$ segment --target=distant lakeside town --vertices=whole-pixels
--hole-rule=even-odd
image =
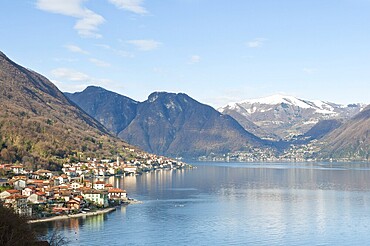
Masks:
[[[0,164],[0,202],[3,206],[14,209],[16,213],[30,218],[30,222],[44,221],[95,214],[103,212],[109,212],[117,206],[138,202],[134,199],[129,198],[126,190],[114,186],[103,181],[104,177],[111,176],[118,176],[137,175],[146,172],[163,169],[176,169],[189,168],[191,166],[183,162],[156,155],[146,154],[139,159],[126,160],[121,160],[117,156],[116,160],[108,159],[89,159],[84,162],[68,163],[64,164],[60,171],[52,171],[43,169],[33,170],[27,169],[21,164]]]
[[[250,147],[244,151],[238,151],[232,152],[225,154],[216,154],[212,153],[205,156],[201,156],[196,159],[199,161],[205,161],[228,162],[354,162],[352,161],[361,162],[370,162],[370,156],[364,157],[360,155],[354,155],[350,158],[343,157],[341,158],[338,157],[334,158],[329,157],[323,158],[317,155],[321,151],[321,147],[317,140],[314,140],[306,144],[302,144],[298,145],[291,144],[283,151],[279,154],[274,148],[268,148]]]

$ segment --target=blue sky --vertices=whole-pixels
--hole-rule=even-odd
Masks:
[[[217,107],[240,100],[261,97],[279,93],[296,96],[305,99],[318,99],[340,103],[364,102],[370,104],[370,0],[235,0],[231,1],[211,0],[26,0],[20,1],[2,0],[0,4],[0,50],[16,62],[46,76],[63,91],[73,92],[82,90],[89,85],[97,85],[140,101],[145,100],[152,91],[184,92],[201,102]]]

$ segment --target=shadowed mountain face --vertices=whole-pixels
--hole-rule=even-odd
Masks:
[[[360,159],[365,159],[370,160],[370,105],[361,112],[354,117],[343,125],[329,134],[323,138],[324,143],[324,147],[321,156],[329,158],[349,158],[353,160]]]
[[[309,140],[316,139],[320,139],[322,138],[333,131],[338,128],[342,125],[342,122],[340,120],[332,119],[330,120],[323,120],[319,122],[315,125],[308,131],[303,135],[306,138],[311,139]]]
[[[109,134],[105,127],[87,114],[67,98],[48,79],[37,73],[20,66],[13,62],[2,53],[0,53],[0,99],[1,103],[0,112],[0,159],[8,162],[21,161],[25,163],[51,163],[55,164],[59,162],[63,159],[72,156],[76,156],[78,152],[90,153],[96,156],[110,153],[116,143],[123,146],[122,142],[111,136]]]
[[[297,136],[294,140],[293,140],[288,143],[296,144],[294,145],[306,144],[313,140],[319,140],[323,138],[338,128],[343,124],[343,120],[331,119],[329,120],[321,120],[310,129],[305,134]]]
[[[233,118],[221,114],[211,107],[200,103],[191,98],[185,94],[178,94],[161,92],[157,92],[150,95],[147,101],[140,104],[138,108],[137,115],[128,127],[119,134],[120,137],[132,144],[140,146],[144,149],[155,153],[171,155],[172,156],[197,156],[212,153],[225,153],[234,150],[241,149],[249,144],[256,145],[261,145],[261,140],[253,135],[245,131]]]
[[[233,118],[223,115],[211,107],[200,103],[191,98],[185,94],[180,94],[160,92],[152,93],[146,101],[139,103],[126,97],[105,90],[97,87],[90,87],[80,93],[68,94],[69,97],[82,108],[101,122],[110,130],[129,143],[140,147],[147,151],[158,154],[173,156],[192,157],[208,154],[212,152],[217,153],[226,153],[230,151],[243,149],[247,145],[262,145],[262,141],[258,138],[244,130]],[[121,124],[119,128],[109,122],[116,122]]]
[[[86,112],[97,120],[114,134],[117,134],[123,130],[129,125],[136,115],[137,107],[139,103],[129,98],[96,86],[88,86],[84,91],[71,94],[72,93],[65,93],[66,96],[82,108]]]

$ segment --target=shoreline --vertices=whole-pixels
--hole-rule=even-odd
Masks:
[[[130,205],[131,204],[141,204],[144,202],[133,199],[132,200],[128,200],[128,202],[120,205],[121,206],[112,207],[99,210],[91,212],[81,213],[69,215],[60,215],[46,218],[34,219],[28,221],[29,224],[40,223],[54,221],[61,220],[65,220],[73,218],[78,218],[88,216],[93,216],[97,215],[104,214],[117,210],[117,207]]]
[[[31,224],[38,223],[47,222],[59,220],[64,220],[74,218],[78,218],[87,216],[91,216],[108,213],[116,210],[118,208],[116,207],[111,207],[113,208],[108,208],[91,212],[81,213],[69,215],[65,215],[55,216],[47,218],[43,218],[39,219],[29,220],[28,223]]]

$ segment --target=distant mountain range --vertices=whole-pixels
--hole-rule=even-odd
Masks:
[[[290,156],[295,160],[295,153],[312,158],[327,160],[331,158],[346,160],[369,160],[370,147],[370,106],[359,104],[342,105],[320,101],[310,101],[288,96],[275,96],[229,104],[218,111],[207,105],[200,103],[187,95],[182,93],[153,92],[143,103],[99,87],[91,86],[80,92],[63,94],[47,79],[41,75],[15,63],[0,52],[0,161],[7,162],[17,161],[31,165],[41,164],[52,168],[68,160],[81,158],[85,155],[100,157],[110,156],[118,154],[136,158],[124,149],[133,147],[118,139],[118,137],[149,152],[176,157],[225,156],[229,153],[255,160],[269,158],[274,154],[278,159],[280,154],[284,157]]]
[[[221,113],[229,115],[236,119],[245,129],[258,136],[265,139],[276,140],[282,139],[286,140],[290,140],[296,136],[303,135],[311,129],[316,124],[323,120],[345,120],[349,119],[361,111],[366,106],[362,104],[356,104],[342,105],[318,100],[314,101],[305,100],[290,96],[274,95],[269,97],[247,100],[236,103],[231,103],[223,107],[218,109]],[[317,131],[320,126],[327,126],[330,121],[321,124],[315,127]],[[337,124],[332,124],[330,128],[340,126]]]
[[[132,147],[112,135],[106,128],[71,101],[53,84],[40,74],[25,68],[13,62],[4,54],[0,52],[0,99],[1,103],[0,112],[0,161],[12,163],[18,161],[28,165],[41,165],[48,168],[56,169],[58,165],[73,158],[89,157],[107,157],[117,153],[123,152],[123,147]]]
[[[89,86],[82,92],[71,94],[66,94],[70,99],[76,103],[89,114],[97,119],[118,136],[131,144],[136,145],[147,151],[159,154],[172,156],[191,157],[203,155],[207,155],[211,153],[226,153],[232,151],[242,150],[247,146],[264,146],[265,142],[243,129],[238,122],[231,117],[220,113],[211,107],[200,103],[183,93],[175,94],[176,93],[156,92],[151,94],[146,101],[139,103],[134,100],[125,97],[98,87]]]
[[[122,139],[149,152],[177,157],[195,157],[214,154],[220,155],[238,151],[249,151],[253,148],[274,150],[277,156],[291,145],[303,145],[317,139],[324,150],[316,155],[321,158],[329,158],[342,148],[349,151],[350,147],[344,147],[344,142],[355,149],[362,148],[368,154],[368,150],[361,144],[356,144],[363,136],[367,136],[370,124],[362,123],[363,132],[359,131],[353,139],[342,136],[346,132],[351,132],[357,118],[367,111],[362,111],[365,105],[359,104],[341,105],[329,102],[304,100],[289,96],[275,96],[230,104],[217,111],[211,107],[200,103],[185,94],[179,93],[156,92],[151,94],[145,102],[138,102],[134,100],[99,87],[90,86],[83,91],[66,95],[88,113],[95,118]],[[348,156],[348,152],[342,151],[340,157]],[[265,152],[257,150],[257,155]]]

